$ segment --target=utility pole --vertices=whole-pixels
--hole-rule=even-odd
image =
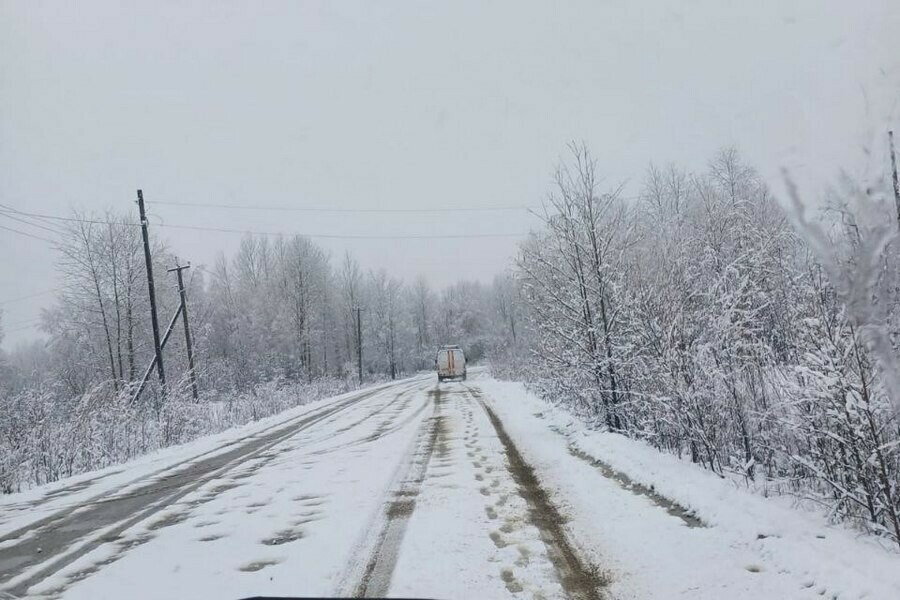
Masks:
[[[889,139],[893,186],[896,206],[898,214],[898,223],[900,223],[900,183],[898,183],[898,173],[893,136],[893,131],[889,129],[888,133]]]
[[[325,376],[327,377],[329,372],[328,365],[328,348],[329,338],[328,333],[329,329],[328,308],[329,307],[328,288],[327,274],[323,271],[322,289],[323,291],[322,314],[323,332],[323,371]]]
[[[161,387],[163,397],[165,397],[166,391],[166,385],[159,331],[152,264],[149,241],[148,228],[148,221],[146,217],[143,195],[142,190],[138,189],[137,194],[143,240],[146,268],[148,280],[149,296],[151,312],[152,332],[153,332],[156,367]]]
[[[155,355],[146,369],[135,393],[131,401],[132,404],[136,403],[143,391],[149,378],[149,377],[156,365],[156,358]],[[161,348],[164,348],[170,336],[174,329],[176,321],[180,315],[182,308],[180,303],[170,321],[167,329],[161,340]]]
[[[194,364],[192,348],[192,340],[189,325],[186,291],[184,285],[182,271],[191,267],[189,262],[186,266],[180,266],[176,256],[176,267],[167,270],[170,272],[176,272],[177,276],[182,318],[183,322],[187,353],[192,392],[194,400],[198,400],[198,388],[194,368]]]
[[[358,305],[356,308],[357,333],[358,343],[358,373],[360,386],[362,384],[363,378],[362,353],[362,342],[361,313],[361,309]]]

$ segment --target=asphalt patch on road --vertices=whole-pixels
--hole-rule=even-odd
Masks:
[[[239,568],[240,571],[247,572],[254,572],[259,571],[265,568],[279,564],[282,560],[272,559],[264,559],[245,564]]]
[[[396,519],[402,517],[409,517],[413,512],[415,508],[415,500],[407,499],[395,500],[389,504],[386,510],[386,514],[389,519]]]
[[[262,540],[261,544],[272,546],[276,546],[296,541],[302,539],[304,535],[303,531],[299,529],[288,529],[280,531],[266,539]]]

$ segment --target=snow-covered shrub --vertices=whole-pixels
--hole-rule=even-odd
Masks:
[[[0,492],[8,493],[88,471],[120,463],[154,450],[182,443],[280,413],[289,408],[348,391],[355,386],[352,381],[324,377],[311,383],[276,381],[260,384],[247,392],[208,392],[199,402],[194,400],[187,389],[175,388],[157,410],[148,404],[133,404],[131,390],[117,390],[109,383],[99,385],[75,399],[60,401],[51,390],[27,391],[0,400]]]
[[[889,260],[897,222],[889,216],[859,220],[845,209],[831,239],[817,229],[811,243],[796,231],[755,173],[730,149],[716,156],[705,174],[650,168],[639,203],[628,202],[616,191],[601,193],[595,164],[584,146],[572,146],[572,161],[561,167],[546,209],[545,226],[521,247],[517,274],[532,336],[530,358],[517,371],[509,362],[493,371],[523,378],[540,394],[597,425],[647,440],[659,449],[682,455],[720,474],[734,476],[768,492],[786,493],[827,506],[835,520],[849,520],[900,542],[900,428],[891,402],[893,378],[899,367],[896,346],[900,301],[896,289],[899,260]]]

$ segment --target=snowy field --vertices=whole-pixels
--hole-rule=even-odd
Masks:
[[[13,597],[82,599],[237,598],[260,595],[352,595],[451,598],[900,598],[900,556],[848,530],[827,525],[821,517],[751,493],[709,473],[621,436],[591,432],[514,385],[477,375],[465,383],[437,384],[432,377],[419,377],[310,404],[274,418],[117,467],[1,499],[0,508],[0,589]]]

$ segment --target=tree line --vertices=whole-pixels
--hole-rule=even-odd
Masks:
[[[185,341],[177,327],[162,352],[168,383],[165,395],[153,376],[146,391],[134,402],[134,390],[154,355],[142,239],[135,214],[108,212],[100,215],[76,213],[57,234],[61,286],[51,307],[43,311],[41,328],[47,338],[0,355],[0,490],[9,492],[126,460],[146,452],[279,412],[293,405],[357,386],[360,334],[363,376],[366,381],[394,378],[432,367],[437,347],[445,343],[460,343],[474,361],[504,343],[509,310],[497,301],[497,290],[508,300],[516,289],[510,276],[500,276],[491,284],[465,281],[437,290],[422,276],[407,283],[382,270],[364,271],[350,254],[337,259],[305,237],[244,236],[234,256],[220,255],[209,268],[195,266],[187,272],[186,283],[200,394],[198,402],[190,395]],[[174,276],[165,271],[177,262],[172,248],[151,237],[154,275],[160,325],[164,330],[180,303]]]
[[[646,441],[721,474],[736,477],[769,493],[789,494],[825,507],[833,519],[850,521],[900,544],[900,398],[890,384],[896,378],[900,298],[898,289],[897,217],[889,194],[848,184],[825,203],[824,219],[814,219],[792,186],[787,210],[775,200],[756,172],[731,148],[717,153],[703,173],[689,173],[674,166],[648,169],[638,201],[624,199],[619,189],[602,190],[597,165],[586,146],[572,145],[570,158],[556,172],[554,189],[547,199],[543,227],[521,247],[516,272],[527,314],[532,363],[511,373],[526,378],[545,398],[562,403],[598,426]]]

